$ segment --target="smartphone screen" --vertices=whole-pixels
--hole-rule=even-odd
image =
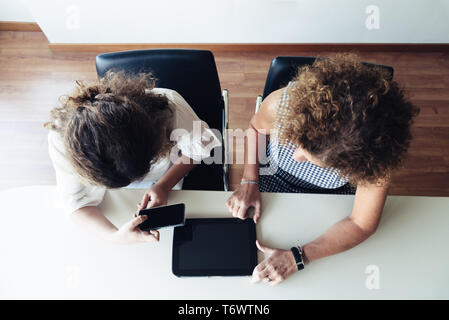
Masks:
[[[138,215],[146,215],[148,216],[147,220],[140,224],[139,227],[141,230],[146,231],[159,229],[163,227],[178,226],[184,225],[185,219],[185,206],[183,203],[177,204],[157,207],[141,210]]]

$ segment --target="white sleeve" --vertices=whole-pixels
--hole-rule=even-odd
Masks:
[[[199,118],[190,106],[180,94],[175,91],[171,90],[169,95],[169,98],[176,108],[176,123],[175,128],[185,132],[181,135],[178,135],[177,142],[177,147],[181,150],[182,154],[196,161],[200,161],[211,156],[211,151],[216,147],[221,146],[221,134],[215,130],[210,129],[207,123],[199,119]]]
[[[57,132],[50,130],[48,137],[49,149],[49,154],[53,164],[56,174],[57,190],[67,211],[71,213],[85,206],[96,206],[100,204],[103,199],[106,189],[105,187],[87,185],[82,182],[78,176],[66,155],[65,148],[63,141],[59,134]]]

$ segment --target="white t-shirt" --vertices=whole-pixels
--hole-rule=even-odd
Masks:
[[[173,90],[160,88],[153,88],[152,92],[158,94],[162,94],[167,97],[174,110],[174,116],[173,129],[179,129],[175,148],[171,153],[176,154],[180,150],[182,154],[194,160],[198,161],[210,157],[210,153],[213,148],[221,145],[221,140],[208,126],[204,121],[201,121],[189,105],[180,94]],[[86,184],[77,174],[66,154],[65,145],[62,137],[56,131],[50,130],[48,136],[49,152],[56,174],[56,178],[57,188],[65,208],[70,212],[72,212],[86,206],[96,206],[100,204],[103,199],[107,187]],[[152,165],[150,170],[146,176],[140,181],[134,182],[126,187],[133,188],[148,188],[159,180],[168,170],[172,164],[168,155]],[[172,189],[181,189],[183,180],[182,180]],[[199,135],[198,133],[197,129],[200,129]]]

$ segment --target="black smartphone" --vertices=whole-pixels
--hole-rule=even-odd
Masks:
[[[144,222],[139,225],[139,228],[143,231],[156,230],[164,227],[168,227],[183,226],[185,222],[185,203],[176,204],[156,207],[139,211],[139,215],[146,215],[149,217]]]

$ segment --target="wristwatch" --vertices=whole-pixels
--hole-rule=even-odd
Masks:
[[[303,257],[303,251],[301,247],[299,246],[295,247],[292,247],[291,250],[295,260],[298,271],[303,270],[305,265]]]

